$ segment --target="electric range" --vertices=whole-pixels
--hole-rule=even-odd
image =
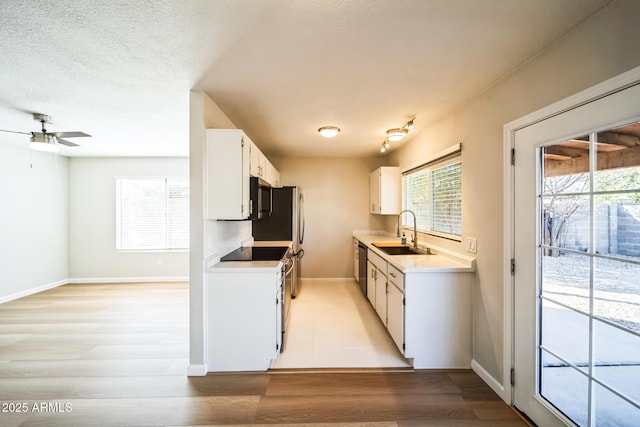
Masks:
[[[287,253],[289,248],[284,246],[264,247],[257,246],[255,247],[241,247],[222,257],[220,261],[278,261],[284,258]]]

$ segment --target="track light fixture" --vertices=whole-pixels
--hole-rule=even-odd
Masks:
[[[386,131],[387,139],[388,141],[395,142],[400,140],[404,138],[408,132],[408,130],[403,128],[394,128]]]
[[[416,116],[414,115],[407,123],[400,128],[393,128],[386,131],[386,140],[382,144],[380,151],[383,154],[389,147],[389,142],[394,142],[402,140],[408,133],[414,129],[414,121]]]

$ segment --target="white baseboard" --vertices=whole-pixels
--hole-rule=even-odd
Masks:
[[[98,283],[132,283],[155,282],[189,282],[189,276],[178,276],[176,277],[121,277],[99,278],[74,278],[68,279],[67,283],[76,284],[81,284],[85,283],[89,284]]]
[[[14,293],[0,298],[0,304],[21,298],[41,292],[69,283],[68,279],[64,279],[59,281],[53,282],[40,286],[26,290]]]
[[[501,398],[507,403],[510,404],[511,399],[510,396],[505,396],[505,390],[504,386],[485,370],[476,360],[472,360],[471,365],[472,370],[482,378],[498,395]]]
[[[207,369],[206,365],[202,364],[204,365],[190,365],[188,366],[187,375],[190,376],[206,376],[207,374]]]

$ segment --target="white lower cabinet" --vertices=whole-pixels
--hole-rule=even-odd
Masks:
[[[282,327],[281,320],[282,303],[280,299],[281,271],[278,267],[269,269],[258,269],[254,272],[235,272],[225,268],[224,271],[207,273],[206,294],[206,310],[207,368],[208,372],[231,371],[264,371],[269,368],[272,360],[277,356],[280,344]]]
[[[399,350],[404,353],[404,295],[391,281],[388,286],[387,301],[387,329]]]
[[[388,262],[373,252],[368,252],[368,262],[370,275],[368,277],[367,292],[368,297],[373,292],[373,298],[369,298],[379,317],[385,326],[387,325],[387,278]],[[369,283],[373,284],[370,289]]]
[[[403,273],[400,269],[369,249],[368,255],[367,296],[399,350],[410,361],[415,369],[456,368],[469,368],[471,364],[472,320],[472,295],[473,273],[456,271],[446,272],[417,271]]]
[[[387,304],[387,328],[396,345],[400,351],[404,353],[405,344],[404,329],[404,307],[405,303],[404,288],[404,274],[394,266],[389,263],[388,268]]]
[[[405,358],[413,358],[413,368],[420,369],[457,368],[467,369],[471,366],[472,350],[472,295],[473,273],[465,272],[418,272],[405,274]]]
[[[386,275],[382,274],[382,270],[376,269],[375,286],[375,309],[379,317],[385,326],[387,325],[387,288],[388,284]]]
[[[375,265],[371,262],[367,260],[367,297],[372,306],[375,308],[376,302],[376,269]]]

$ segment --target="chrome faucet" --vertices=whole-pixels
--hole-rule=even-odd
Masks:
[[[413,247],[417,252],[418,248],[418,240],[417,229],[416,216],[414,212],[410,210],[404,210],[398,214],[397,223],[397,237],[400,237],[400,219],[403,213],[408,212],[412,214],[413,216],[413,240],[412,238]]]

